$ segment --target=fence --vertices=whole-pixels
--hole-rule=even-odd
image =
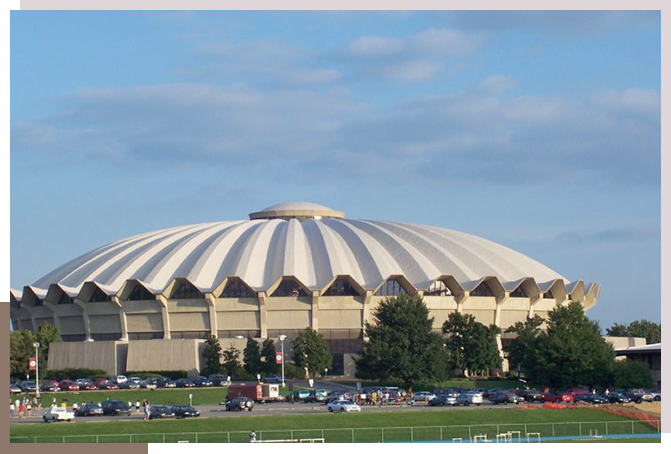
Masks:
[[[446,441],[463,440],[473,441],[476,436],[496,440],[496,436],[505,433],[515,433],[515,438],[526,441],[531,433],[533,438],[612,435],[647,434],[661,433],[661,421],[622,420],[618,421],[503,424],[460,425],[448,426],[390,427],[324,429],[270,430],[257,431],[257,441],[323,439],[325,443],[394,442]],[[11,443],[175,443],[179,442],[200,443],[249,443],[249,431],[236,431],[234,432],[196,432],[80,435],[48,436],[10,437]]]

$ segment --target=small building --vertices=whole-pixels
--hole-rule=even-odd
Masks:
[[[657,389],[661,390],[661,343],[655,343],[642,346],[638,346],[616,349],[616,355],[619,357],[626,357],[626,361],[638,361],[648,365],[651,370],[654,379],[657,385]]]

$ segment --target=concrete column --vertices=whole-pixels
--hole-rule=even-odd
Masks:
[[[114,304],[118,306],[119,313],[121,332],[121,338],[128,340],[127,323],[127,317],[124,309],[121,303],[119,296],[112,296],[111,299]]]
[[[465,302],[466,302],[470,295],[470,291],[465,291],[461,294],[455,296],[455,300],[457,304],[457,313],[462,313],[463,311],[463,306]]]
[[[90,321],[86,307],[86,303],[77,297],[73,298],[73,302],[82,309],[82,315],[85,329],[86,339],[92,338],[91,335]]]
[[[32,329],[34,332],[38,328],[34,314],[34,311],[32,307],[26,304],[22,303],[21,302],[20,307],[29,313],[31,319]]]
[[[319,291],[312,291],[311,312],[311,326],[313,330],[319,331]]]
[[[168,299],[163,295],[157,295],[157,299],[161,305],[161,310],[164,332],[164,339],[171,339],[170,328],[170,322],[168,308]]]
[[[210,323],[210,334],[216,338],[218,338],[218,325],[217,318],[215,301],[216,299],[213,293],[205,293],[205,298],[208,304]]]
[[[373,291],[369,290],[365,292],[363,305],[362,312],[362,325],[361,325],[363,332],[363,339],[368,341],[365,331],[365,323],[370,320],[370,304],[372,300],[373,295]]]
[[[261,335],[260,337],[266,339],[268,336],[267,318],[266,305],[266,299],[267,297],[266,292],[258,292],[259,308],[259,319]]]
[[[536,304],[537,303],[542,299],[543,295],[544,294],[540,293],[534,297],[530,297],[530,303],[528,316],[529,318],[533,317],[534,313],[534,308]]]
[[[60,323],[60,320],[57,314],[57,305],[54,304],[46,301],[44,301],[44,306],[48,308],[52,311],[52,315],[54,322],[54,324],[60,333],[62,331]]]
[[[503,294],[497,297],[496,298],[495,320],[494,323],[496,326],[501,327],[500,322],[501,306],[508,300],[510,293],[508,292],[504,292]]]

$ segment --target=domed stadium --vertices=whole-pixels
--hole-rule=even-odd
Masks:
[[[220,339],[221,347],[243,346],[246,338],[277,338],[282,333],[290,339],[307,326],[319,331],[328,341],[334,358],[334,373],[351,373],[351,356],[360,351],[364,325],[379,302],[390,296],[406,294],[423,296],[438,332],[450,313],[457,311],[474,316],[477,321],[505,328],[534,314],[544,316],[555,306],[576,299],[587,309],[595,304],[600,292],[598,284],[576,280],[570,281],[535,260],[506,247],[472,235],[443,228],[396,222],[346,219],[344,213],[315,203],[295,202],[275,205],[249,215],[249,220],[215,222],[177,227],[146,233],[105,245],[62,265],[22,290],[10,291],[10,316],[14,329],[34,329],[47,322],[58,327],[64,342],[51,345],[49,368],[94,367],[121,373],[126,370],[199,370],[202,339],[211,334]]]

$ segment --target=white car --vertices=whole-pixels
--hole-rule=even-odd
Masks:
[[[122,384],[127,382],[127,377],[123,375],[120,375],[115,378],[115,382],[118,384]]]
[[[437,397],[434,393],[426,391],[421,391],[413,394],[413,397],[412,397],[414,401],[424,401],[428,402]]]
[[[68,421],[72,421],[75,417],[74,411],[70,411],[66,408],[58,407],[54,407],[47,410],[43,417],[44,422]]]
[[[329,412],[340,411],[340,412],[361,411],[361,407],[354,403],[350,401],[344,400],[340,401],[339,399],[328,404],[327,408]]]

